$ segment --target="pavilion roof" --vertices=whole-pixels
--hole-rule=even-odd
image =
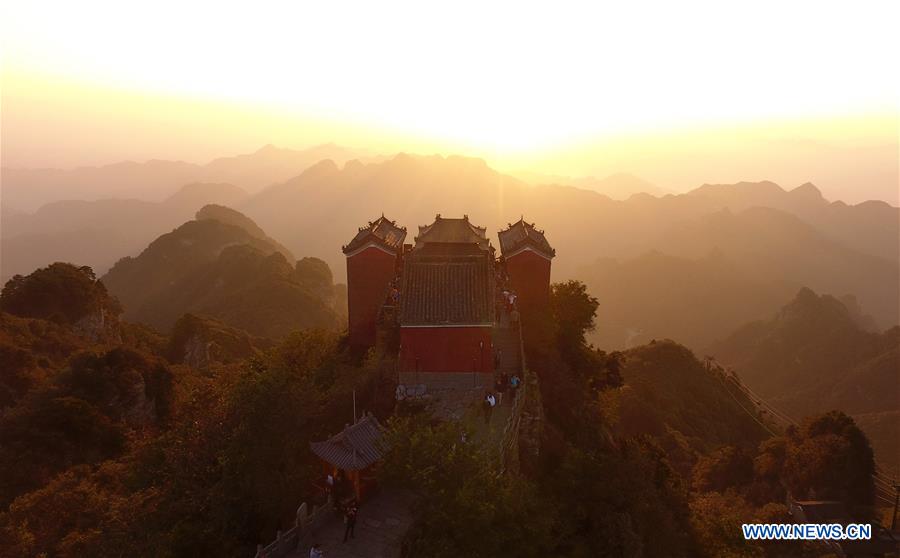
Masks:
[[[509,224],[507,229],[498,232],[499,241],[502,254],[507,255],[514,253],[527,246],[530,246],[550,258],[555,257],[555,251],[548,242],[543,231],[536,228],[534,223],[528,223],[522,217],[519,221],[513,224]]]
[[[343,249],[344,253],[348,254],[364,246],[369,242],[373,242],[394,251],[401,249],[407,233],[405,227],[398,227],[395,222],[386,218],[383,215],[374,221],[368,223],[367,227],[361,227],[356,235]]]
[[[314,442],[310,444],[312,450],[318,457],[340,469],[347,470],[361,470],[383,458],[384,450],[382,443],[382,429],[374,415],[368,414],[352,425],[345,427],[343,431],[321,442]]]
[[[419,227],[419,232],[415,239],[415,249],[419,250],[430,244],[470,244],[478,246],[482,250],[490,250],[490,242],[486,235],[486,228],[473,225],[467,215],[462,218],[445,218],[438,214],[432,224]]]

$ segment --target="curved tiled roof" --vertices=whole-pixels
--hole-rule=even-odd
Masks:
[[[473,225],[466,215],[462,218],[443,218],[439,213],[432,224],[424,226],[419,226],[419,232],[415,239],[416,240],[415,249],[420,249],[429,244],[473,244],[478,246],[483,250],[490,249],[490,243],[486,235],[486,228]]]
[[[404,265],[402,281],[400,319],[401,326],[449,325],[489,325],[493,322],[494,310],[492,260],[489,254],[482,252],[433,255],[427,250],[420,253],[410,255]]]
[[[507,255],[511,254],[526,246],[530,246],[550,258],[555,257],[555,251],[550,245],[545,236],[543,231],[536,229],[534,223],[527,223],[523,218],[517,222],[509,225],[507,229],[498,232],[499,241],[502,254]]]
[[[347,245],[343,247],[343,253],[348,254],[360,248],[370,242],[374,242],[392,251],[397,251],[401,249],[406,236],[406,228],[396,226],[395,222],[387,219],[383,215],[365,227],[361,227],[358,233]]]
[[[382,442],[382,429],[374,415],[368,414],[352,425],[347,427],[341,432],[322,442],[312,442],[310,446],[313,452],[322,459],[340,469],[347,470],[360,470],[380,460],[383,456],[384,450]]]

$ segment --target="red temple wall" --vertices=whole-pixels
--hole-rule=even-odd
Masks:
[[[529,314],[546,308],[549,303],[549,292],[551,268],[551,261],[529,250],[525,250],[506,259],[506,267],[510,280],[511,287],[517,295],[518,305],[523,314]]]
[[[371,346],[375,344],[376,322],[378,312],[386,297],[389,282],[395,277],[396,256],[374,247],[370,247],[347,258],[348,311],[349,317],[349,339],[352,346]]]
[[[470,372],[474,371],[486,373],[493,373],[493,354],[491,342],[491,327],[403,327],[400,331],[400,360],[401,372]],[[416,360],[418,357],[418,369]]]

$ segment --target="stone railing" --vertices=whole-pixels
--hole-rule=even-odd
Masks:
[[[526,397],[530,376],[525,359],[524,345],[521,325],[518,328],[520,360],[519,370],[520,382],[512,409],[504,427],[500,440],[499,456],[500,460],[500,470],[504,472],[515,467],[518,460],[513,458],[518,447],[518,440],[519,426],[521,422],[522,411]]]
[[[328,501],[322,506],[313,506],[311,513],[306,502],[302,503],[297,511],[294,526],[286,532],[278,531],[275,540],[267,546],[258,545],[255,558],[282,558],[298,550],[301,545],[308,542],[309,535],[326,520],[332,511],[332,501],[330,495]]]

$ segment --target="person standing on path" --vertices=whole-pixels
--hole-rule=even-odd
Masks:
[[[309,554],[309,558],[324,558],[324,554],[321,548],[319,543],[314,543],[310,549]]]
[[[347,542],[348,538],[354,538],[354,529],[357,518],[358,508],[354,500],[348,507],[345,513],[344,519],[345,525],[345,530],[343,542]]]
[[[496,404],[496,400],[491,392],[487,392],[484,399],[483,403],[483,407],[485,420],[485,424],[490,424],[493,408]]]
[[[518,389],[521,383],[521,381],[518,375],[514,373],[512,377],[511,377],[509,381],[511,394],[511,399],[514,403],[516,401]]]

